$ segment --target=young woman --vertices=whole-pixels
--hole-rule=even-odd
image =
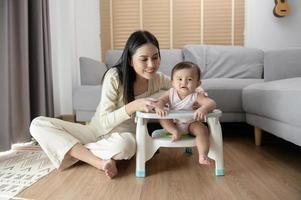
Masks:
[[[60,169],[64,169],[70,166],[79,160],[83,161],[99,169],[104,171],[107,177],[112,178],[118,174],[115,160],[130,159],[135,153],[136,149],[135,136],[135,126],[133,118],[136,111],[150,112],[156,104],[156,100],[148,97],[162,89],[168,89],[171,87],[169,78],[161,73],[157,72],[160,64],[160,59],[159,44],[154,35],[147,31],[136,31],[130,35],[127,41],[122,55],[117,64],[108,70],[104,76],[103,80],[101,100],[94,116],[89,124],[85,125],[63,121],[55,118],[39,117],[35,118],[32,122],[30,128],[31,135],[37,140],[56,168]]]

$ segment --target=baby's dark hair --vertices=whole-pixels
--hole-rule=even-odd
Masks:
[[[195,63],[187,61],[182,61],[184,62],[181,62],[175,65],[172,70],[171,75],[171,80],[173,80],[173,76],[176,71],[183,69],[188,69],[195,68],[197,72],[197,80],[199,81],[201,77],[201,71],[199,67]]]

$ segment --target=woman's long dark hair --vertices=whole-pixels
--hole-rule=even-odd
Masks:
[[[160,58],[160,50],[158,41],[155,36],[151,33],[147,31],[142,30],[138,30],[138,31],[132,33],[129,37],[127,41],[124,49],[122,55],[118,61],[116,65],[115,65],[110,68],[115,68],[117,69],[119,78],[122,84],[124,89],[123,94],[123,100],[125,104],[130,102],[134,100],[134,83],[136,79],[136,73],[134,69],[130,64],[132,57],[135,53],[137,49],[143,45],[148,43],[152,44],[157,47]],[[106,74],[105,72],[104,77]]]

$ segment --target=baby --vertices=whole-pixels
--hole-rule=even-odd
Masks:
[[[201,122],[205,120],[206,114],[214,110],[216,104],[213,100],[209,98],[202,92],[197,92],[196,90],[201,84],[201,72],[198,66],[191,62],[181,62],[174,66],[171,74],[172,88],[164,93],[158,100],[158,104],[155,110],[158,115],[162,117],[167,115],[167,111],[163,108],[168,104],[170,110],[192,110],[194,104],[198,103],[200,107],[196,110],[195,110],[193,118],[189,119],[179,119],[175,120],[165,119],[161,119],[160,123],[164,129],[168,132],[172,134],[172,143],[180,139],[182,134],[190,134],[195,136],[197,149],[199,154],[199,164],[211,165],[212,161],[208,156],[209,146],[209,132],[207,127]]]

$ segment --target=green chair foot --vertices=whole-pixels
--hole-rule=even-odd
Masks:
[[[136,171],[136,177],[143,178],[147,175],[146,174],[145,171]]]
[[[224,169],[216,169],[215,171],[215,175],[218,176],[224,176]]]

